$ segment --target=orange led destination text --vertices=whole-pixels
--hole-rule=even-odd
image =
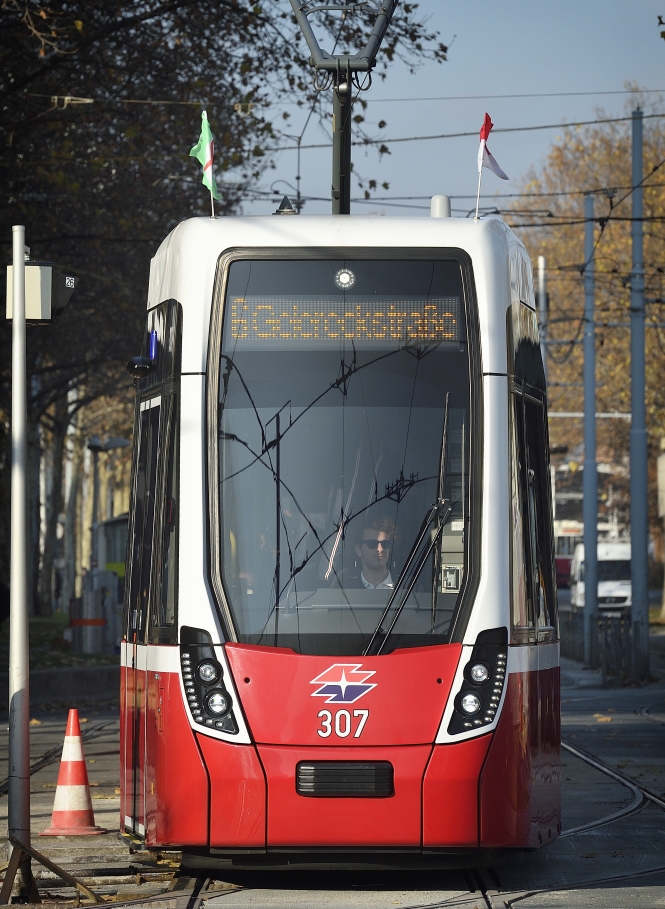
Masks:
[[[381,304],[376,301],[340,304],[336,301],[298,302],[275,299],[248,300],[234,297],[231,302],[231,335],[234,339],[323,341],[343,338],[358,341],[457,341],[459,337],[459,298],[443,298],[420,302],[412,300],[397,301]]]

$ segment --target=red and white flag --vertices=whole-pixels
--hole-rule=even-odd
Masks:
[[[500,167],[492,154],[487,147],[487,140],[493,125],[489,114],[485,113],[483,125],[480,130],[480,145],[478,155],[478,171],[481,172],[483,167],[490,169],[495,175],[504,180],[508,180],[509,178]]]

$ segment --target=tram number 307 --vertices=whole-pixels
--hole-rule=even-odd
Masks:
[[[329,737],[333,731],[333,723],[335,735],[342,738],[348,737],[351,733],[353,724],[356,727],[353,733],[353,738],[359,738],[369,717],[369,710],[354,710],[352,719],[350,711],[343,709],[336,712],[333,719],[333,714],[328,710],[321,710],[317,715],[321,720],[321,727],[317,731],[319,736],[325,738]]]

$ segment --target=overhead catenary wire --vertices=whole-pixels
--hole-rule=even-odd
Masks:
[[[632,117],[623,117],[603,118],[591,120],[576,121],[513,127],[494,127],[493,134],[534,131],[552,129],[563,129],[582,126],[590,126],[631,121]],[[356,146],[381,145],[381,144],[439,140],[444,139],[469,137],[478,135],[478,129],[462,132],[400,137],[366,138],[351,142]],[[201,106],[205,101],[180,101],[145,99],[101,99],[77,98],[76,102],[119,103],[152,104],[158,105],[163,104]],[[324,148],[328,148],[331,142],[289,146],[276,146],[266,150],[272,152]],[[642,119],[657,119],[665,117],[665,113],[644,114]],[[63,99],[74,96],[38,95],[31,96]]]
[[[621,90],[586,91],[570,92],[523,93],[467,95],[459,96],[442,96],[402,98],[377,98],[371,99],[372,103],[388,102],[392,103],[424,101],[424,102],[458,100],[488,100],[511,99],[571,97],[614,95],[632,94],[636,95],[665,93],[665,89],[625,89]]]
[[[435,96],[404,97],[392,98],[374,98],[368,99],[367,104],[386,103],[400,103],[472,100],[488,100],[542,98],[573,97],[613,95],[623,95],[628,94],[638,96],[648,94],[665,94],[665,89],[626,89],[610,91],[557,92],[545,93],[499,94],[491,95]],[[281,104],[298,104],[298,102],[275,102]]]
[[[102,104],[135,104],[158,105],[206,106],[206,101],[185,101],[161,99],[139,99],[117,98],[100,98],[80,97],[66,94],[64,95],[26,92],[25,95],[28,97],[48,98],[57,105],[61,101],[65,103],[63,108],[58,107],[53,109],[63,110],[67,107],[93,103]]]
[[[631,121],[632,117],[615,117],[565,123],[544,124],[528,126],[493,128],[493,134],[535,131],[551,129],[564,129],[581,126],[590,126]],[[419,136],[413,136],[355,140],[352,144],[356,146],[365,146],[422,141],[426,141],[477,136],[479,131],[475,129],[470,131]],[[328,148],[331,143],[315,143],[317,144],[300,145],[300,149]],[[665,113],[645,114],[642,119],[654,119],[665,118]],[[295,150],[298,146],[277,146],[272,151],[284,151]]]
[[[593,188],[563,191],[500,193],[481,193],[481,198],[495,199],[516,198],[564,197],[568,196],[583,195],[590,193],[600,194],[611,190],[630,189],[630,185],[614,185],[616,186],[598,187]],[[411,195],[409,196],[374,196],[373,199],[377,201],[425,201],[429,203],[431,195]],[[449,194],[450,200],[475,199],[475,194]],[[649,184],[649,187],[665,187],[665,182]],[[355,199],[351,201],[361,201]]]
[[[665,89],[636,89],[565,92],[490,94],[454,96],[429,96],[398,98],[369,98],[366,103],[401,103],[470,100],[484,100],[571,97],[585,97],[633,94],[634,95],[657,94],[665,93]],[[43,93],[25,92],[27,97],[41,97],[66,101],[70,104],[94,103],[111,104],[118,103],[133,104],[203,106],[214,107],[214,103],[202,100],[192,101],[184,101],[168,99],[90,98],[71,95],[56,95]],[[302,101],[290,101],[276,100],[272,102],[264,102],[266,107],[293,105],[303,106]]]

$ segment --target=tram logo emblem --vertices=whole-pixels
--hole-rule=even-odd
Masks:
[[[320,687],[311,696],[326,698],[326,703],[354,703],[376,686],[376,684],[366,682],[376,671],[365,671],[361,669],[362,664],[334,664],[316,677],[309,683]]]

